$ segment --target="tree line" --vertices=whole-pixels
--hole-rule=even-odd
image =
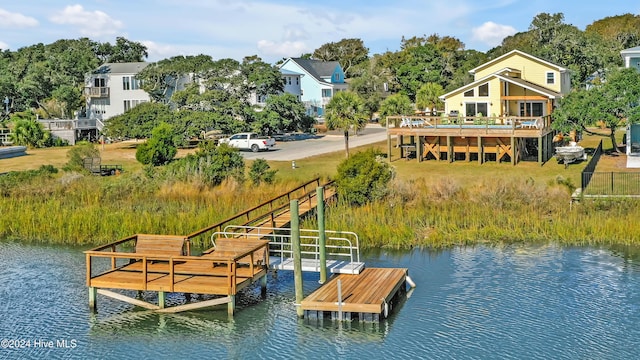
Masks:
[[[573,89],[581,89],[586,82],[593,82],[594,74],[603,74],[622,65],[620,50],[640,45],[640,17],[629,13],[594,21],[583,30],[564,22],[564,14],[540,13],[533,18],[528,30],[505,38],[500,45],[486,52],[465,49],[465,44],[457,38],[435,34],[401,38],[399,50],[370,55],[362,40],[353,38],[324,44],[312,53],[299,55],[314,59],[341,62],[351,91],[357,94],[358,124],[365,118],[371,119],[376,114],[399,114],[412,107],[423,108],[440,106],[438,96],[472,81],[469,70],[487,61],[517,49],[571,69]],[[314,121],[305,114],[304,104],[291,95],[282,94],[283,84],[277,65],[266,64],[258,56],[247,56],[241,61],[230,59],[215,60],[206,55],[172,57],[149,65],[138,76],[153,101],[133,108],[123,115],[110,119],[106,131],[110,136],[147,137],[158,124],[167,123],[187,139],[213,129],[225,132],[251,130],[267,133],[283,131],[308,130]],[[61,40],[49,45],[38,44],[13,51],[0,51],[0,97],[10,99],[10,112],[15,113],[31,110],[43,117],[70,117],[84,106],[83,94],[84,76],[105,62],[124,62],[143,61],[148,55],[145,45],[117,37],[115,44],[96,42],[86,38],[74,40]],[[257,110],[248,100],[251,94],[266,98],[266,108]],[[187,74],[193,80],[183,89],[179,89],[178,80]],[[336,121],[337,125],[351,126],[350,122]],[[572,115],[558,118],[576,118]],[[3,112],[3,120],[9,116]]]

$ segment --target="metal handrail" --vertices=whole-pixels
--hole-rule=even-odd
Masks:
[[[270,253],[274,253],[283,260],[285,259],[285,254],[292,255],[293,251],[291,245],[291,228],[259,227],[240,225],[227,225],[222,232],[215,232],[211,237],[212,245],[215,245],[215,240],[218,236],[241,238],[270,238]],[[343,236],[328,236],[327,240],[335,244],[325,245],[328,250],[327,255],[337,257],[348,257],[350,262],[360,262],[359,240],[356,233],[348,231],[343,231],[325,230],[325,234],[339,234]],[[313,255],[314,259],[318,260],[320,251],[319,238],[319,230],[313,229],[300,229],[300,240],[312,240],[301,245],[315,250],[310,251],[301,251],[305,255]]]

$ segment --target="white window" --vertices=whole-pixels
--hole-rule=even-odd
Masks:
[[[129,110],[130,108],[131,110],[131,101],[129,100],[124,100],[124,110],[125,112]]]
[[[547,72],[546,75],[546,83],[549,84],[555,84],[555,73],[553,72]]]
[[[123,79],[123,90],[130,90],[130,77],[128,76],[124,76]]]
[[[331,91],[331,89],[322,89],[322,96],[323,98],[327,98],[332,96]]]

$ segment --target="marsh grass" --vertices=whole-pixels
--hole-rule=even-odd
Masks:
[[[362,247],[396,249],[419,247],[439,248],[465,244],[525,242],[557,242],[569,245],[605,244],[630,245],[640,243],[640,207],[635,200],[601,201],[584,201],[569,207],[571,193],[580,180],[581,165],[573,164],[566,169],[552,160],[542,166],[531,162],[522,162],[515,166],[508,163],[488,163],[432,161],[391,161],[397,175],[391,185],[391,193],[386,199],[355,208],[341,203],[327,207],[326,229],[352,231],[358,233]],[[91,245],[102,244],[137,233],[188,234],[225,219],[293,188],[315,177],[333,177],[344,155],[342,151],[297,161],[293,170],[290,162],[269,162],[270,166],[278,171],[275,183],[254,186],[247,182],[226,181],[220,186],[212,187],[196,182],[191,183],[147,177],[141,166],[134,166],[135,143],[123,148],[107,148],[103,153],[103,159],[124,159],[125,173],[112,177],[97,177],[74,173],[61,173],[54,176],[31,176],[2,185],[0,189],[0,239],[62,244]],[[615,170],[614,158],[603,157],[597,166]],[[311,218],[302,222],[304,228],[317,228],[315,219]],[[370,145],[385,152],[386,142]],[[599,138],[585,140],[597,145]],[[62,162],[62,156],[55,155],[56,161]],[[36,163],[26,168],[37,169]]]

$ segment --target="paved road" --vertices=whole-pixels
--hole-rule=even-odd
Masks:
[[[336,131],[329,134],[310,139],[291,141],[284,141],[278,142],[274,149],[269,151],[255,153],[243,151],[241,152],[246,159],[256,159],[261,158],[266,160],[279,161],[286,161],[297,160],[317,155],[338,151],[344,151],[344,136]],[[378,125],[368,125],[368,127],[356,135],[350,135],[349,140],[349,144],[350,150],[360,146],[387,140],[386,129]]]

